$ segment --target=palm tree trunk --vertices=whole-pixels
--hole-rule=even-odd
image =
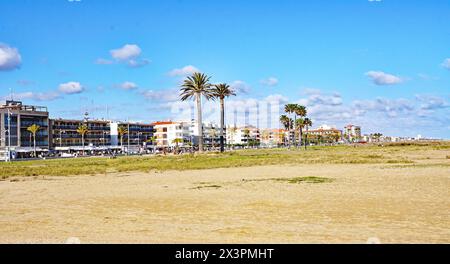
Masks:
[[[197,121],[198,129],[199,151],[200,153],[203,152],[203,136],[202,117],[201,100],[201,96],[200,94],[196,94],[197,112]]]
[[[220,150],[223,154],[224,150],[224,128],[225,124],[224,117],[225,113],[224,112],[224,99],[221,98],[220,101],[221,112],[221,116],[220,125],[221,123],[220,132]]]
[[[300,136],[299,134],[300,138],[299,137],[300,148],[301,148],[303,141],[302,139],[303,135],[303,130],[301,126],[300,127]]]
[[[293,128],[294,132],[294,136],[293,140],[294,142],[294,146],[297,147],[298,145],[296,139],[296,133],[295,129],[296,131],[295,127],[297,122],[296,123],[297,117],[296,113],[294,116],[294,124],[293,126],[294,130]]]
[[[36,136],[37,135],[33,134],[33,138],[34,150],[34,156],[36,159]]]
[[[85,151],[84,146],[84,135],[82,135],[82,154],[84,157],[84,149]]]
[[[308,137],[308,124],[306,127],[305,142],[305,150],[307,150],[307,145],[308,139],[307,141]]]

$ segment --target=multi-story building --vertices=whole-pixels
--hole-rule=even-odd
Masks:
[[[356,141],[361,140],[362,136],[361,133],[361,128],[360,126],[350,125],[352,124],[348,125],[344,128],[344,136],[347,140],[352,141]]]
[[[192,144],[192,138],[190,132],[190,123],[186,122],[160,121],[162,122],[156,122],[152,124],[154,128],[155,132],[154,134],[156,138],[156,145],[159,147],[169,147],[182,146]]]
[[[310,130],[308,132],[308,141],[310,142],[323,143],[327,142],[330,143],[334,142],[338,142],[342,140],[342,131],[337,129],[336,127],[332,127],[327,125],[322,125],[316,129]]]
[[[111,146],[111,124],[109,121],[101,120],[83,120],[61,119],[50,119],[51,133],[50,140],[51,144],[51,148],[55,149],[73,147],[82,147],[82,138],[81,134],[77,132],[78,128],[84,125],[87,127],[87,132],[84,138],[84,145],[92,147],[107,146]]]
[[[108,148],[121,147],[118,132],[118,128],[121,126],[125,127],[126,133],[122,135],[122,142],[123,146],[146,146],[148,142],[153,136],[153,127],[151,124],[131,123],[121,123],[104,120],[80,120],[58,119],[53,119],[50,121],[51,125],[51,133],[50,140],[52,148],[57,150],[78,149],[82,146],[82,135],[76,131],[85,124],[87,131],[84,137],[84,146],[89,148]]]
[[[20,101],[7,100],[5,104],[0,105],[0,157],[5,158],[6,150],[10,149],[10,157],[26,157],[34,153],[34,140],[36,143],[36,150],[37,154],[48,151],[49,147],[49,114],[47,108],[42,106],[23,105]],[[28,131],[28,127],[33,125],[37,125],[39,128],[35,136],[35,140],[32,132]]]
[[[261,143],[260,136],[260,132],[258,128],[252,126],[240,127],[233,127],[229,126],[226,131],[226,136],[227,144],[232,145],[258,145]]]
[[[213,122],[207,122],[203,123],[203,143],[205,147],[216,147],[220,146],[220,126]],[[190,135],[192,136],[193,142],[194,145],[198,145],[198,126],[196,121],[195,120],[191,120],[190,125]],[[224,144],[226,144],[226,136],[224,136]],[[224,135],[226,135],[226,128],[224,128]]]
[[[153,124],[133,123],[117,123],[117,127],[121,126],[125,128],[127,132],[123,136],[122,143],[123,145],[138,146],[148,146],[152,145],[151,139],[154,135],[154,128]],[[112,145],[119,145],[115,143],[113,132],[111,135],[113,138]],[[111,127],[115,127],[114,123]],[[115,133],[115,131],[117,130],[113,129]]]
[[[265,129],[261,131],[261,144],[265,146],[272,147],[274,147],[285,144],[287,140],[287,131],[283,129]]]

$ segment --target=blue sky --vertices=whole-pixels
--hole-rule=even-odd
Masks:
[[[389,135],[414,136],[418,134],[431,137],[450,138],[450,26],[450,1],[389,0],[375,1],[361,0],[283,1],[212,1],[200,0],[156,1],[82,0],[78,2],[65,0],[0,0],[0,99],[9,98],[9,88],[13,89],[16,98],[28,103],[48,106],[52,117],[80,118],[86,110],[95,118],[105,117],[108,105],[108,118],[148,121],[174,119],[173,105],[177,98],[177,88],[184,75],[196,70],[212,75],[212,82],[228,82],[240,93],[229,101],[231,105],[247,105],[253,101],[275,100],[281,103],[294,102],[305,104],[316,126],[323,124],[335,125],[340,128],[349,123],[362,125],[363,133],[380,132]],[[213,113],[205,118],[215,119],[217,112]]]

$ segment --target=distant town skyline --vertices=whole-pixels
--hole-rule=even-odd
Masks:
[[[192,105],[181,104],[178,99],[179,84],[184,77],[196,71],[200,71],[212,76],[212,83],[228,82],[239,94],[227,101],[227,125],[234,125],[233,109],[252,109],[257,105],[295,103],[306,105],[315,128],[325,123],[342,129],[347,124],[361,125],[364,134],[379,132],[394,136],[450,138],[450,7],[450,1],[351,0],[347,1],[212,1],[154,1],[50,0],[32,1],[0,1],[0,100],[8,100],[13,92],[14,98],[27,104],[48,106],[52,118],[69,118],[82,119],[85,111],[92,117],[150,122],[162,120],[185,120],[179,109],[191,109]],[[206,102],[204,121],[218,121],[219,108],[218,102]]]

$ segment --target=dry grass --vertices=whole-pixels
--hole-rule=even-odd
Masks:
[[[216,168],[243,167],[268,165],[291,164],[412,164],[428,158],[417,157],[417,152],[427,152],[432,158],[430,162],[448,163],[448,155],[441,156],[443,152],[447,154],[450,148],[450,142],[436,142],[425,144],[414,144],[410,143],[362,146],[355,147],[347,146],[323,147],[312,147],[306,151],[302,149],[294,149],[246,150],[230,152],[224,154],[214,153],[198,155],[144,157],[121,157],[116,159],[100,158],[83,158],[59,160],[46,160],[5,163],[0,163],[0,179],[6,179],[13,176],[64,176],[83,175],[104,174],[112,172],[127,172],[138,171],[143,172],[176,170],[180,171],[187,170],[198,170]]]

